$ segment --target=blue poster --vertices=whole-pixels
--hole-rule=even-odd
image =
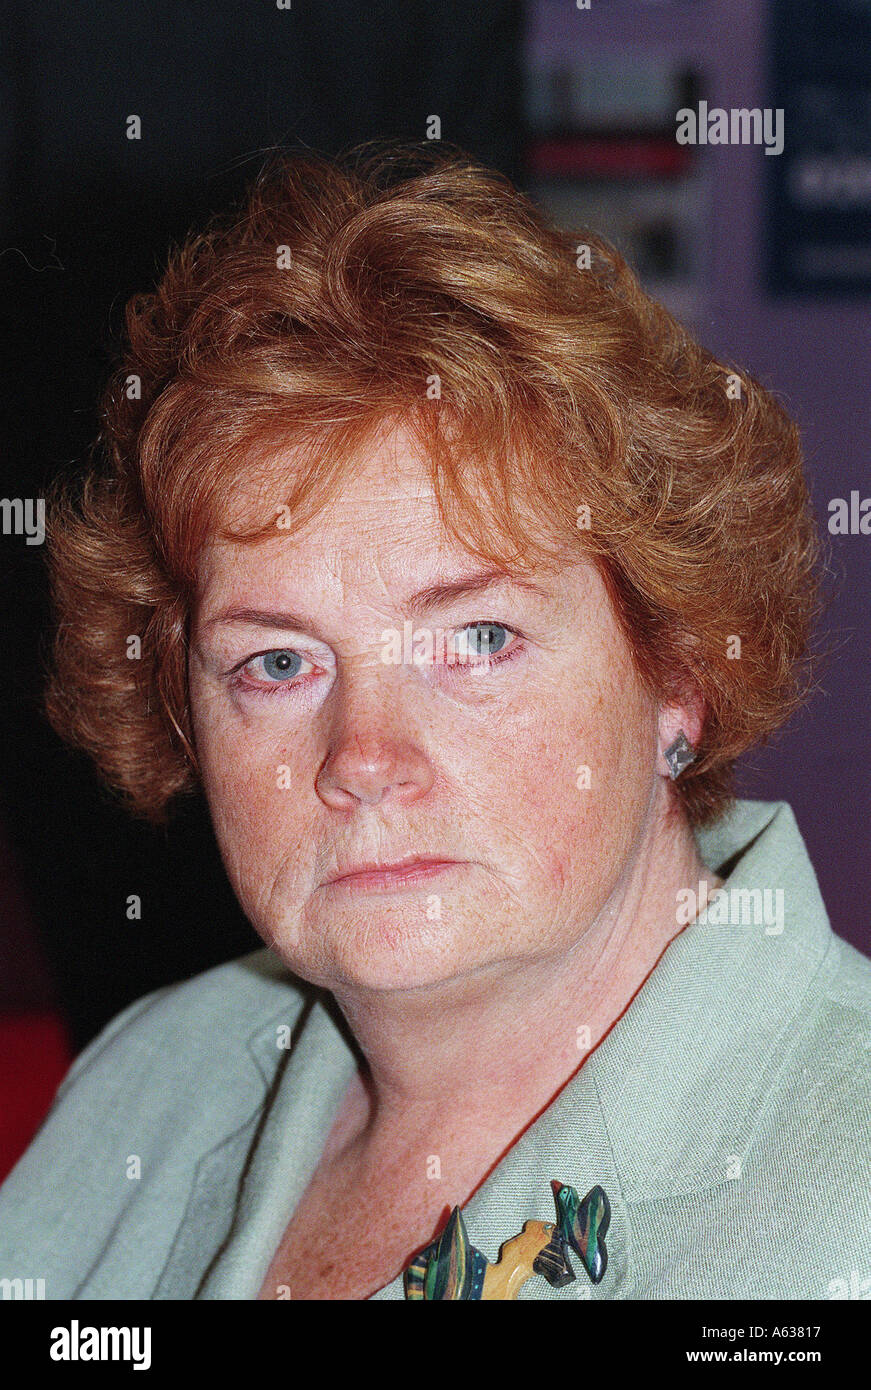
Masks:
[[[871,0],[770,0],[769,43],[769,102],[784,109],[784,153],[765,162],[767,179],[766,280],[769,293],[775,296],[839,295],[864,296],[871,292]]]

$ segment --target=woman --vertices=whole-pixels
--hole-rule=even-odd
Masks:
[[[132,1004],[77,1059],[41,1132],[0,1193],[0,1275],[43,1273],[48,1298],[403,1299],[416,1253],[418,1289],[454,1207],[483,1266],[532,1221],[540,1245],[561,1191],[583,1264],[574,1280],[528,1277],[520,1298],[813,1297],[869,1266],[868,1083],[862,1048],[871,1012],[870,963],[832,933],[788,805],[733,800],[734,760],[781,725],[811,690],[807,640],[818,607],[816,542],[795,428],[759,383],[718,363],[644,293],[617,254],[596,237],[564,238],[502,179],[456,154],[405,155],[374,150],[335,164],[311,158],[274,160],[240,208],[176,251],[156,291],[130,302],[126,354],[105,395],[102,455],[79,495],[57,494],[50,509],[51,562],[59,623],[48,709],[56,729],[91,754],[134,811],[158,821],[178,794],[203,789],[231,884],[266,948]]]

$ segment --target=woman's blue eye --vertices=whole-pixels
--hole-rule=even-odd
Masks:
[[[286,650],[280,650],[267,653],[262,656],[263,669],[266,676],[278,682],[285,681],[294,677],[298,674],[302,664],[302,659],[297,653]]]
[[[508,629],[499,624],[487,622],[476,622],[468,625],[459,635],[457,643],[458,649],[465,657],[487,657],[495,655],[505,644],[510,634]]]

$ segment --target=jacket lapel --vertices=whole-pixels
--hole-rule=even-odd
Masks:
[[[250,1039],[250,1049],[264,1069],[273,1066],[274,1082],[253,1121],[210,1155],[194,1185],[190,1218],[182,1226],[191,1228],[192,1257],[185,1259],[183,1242],[179,1247],[176,1270],[190,1281],[190,1270],[199,1270],[195,1290],[186,1296],[205,1299],[255,1299],[287,1225],[317,1165],[332,1124],[358,1060],[318,995],[299,1018],[291,1045],[275,1072],[276,1026],[281,1020],[273,1020]],[[210,1222],[212,1201],[219,1204],[224,1237],[207,1265],[196,1229],[198,1221]],[[217,1183],[214,1196],[209,1189]]]

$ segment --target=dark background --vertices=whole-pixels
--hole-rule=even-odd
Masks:
[[[243,189],[271,145],[310,147],[328,154],[375,135],[423,139],[428,115],[440,115],[443,136],[523,183],[526,175],[522,72],[524,57],[598,44],[679,46],[705,70],[709,100],[739,106],[765,101],[765,0],[661,4],[593,0],[594,16],[556,0],[523,6],[513,0],[295,0],[289,12],[266,0],[146,0],[121,4],[114,0],[0,0],[2,52],[0,295],[3,371],[1,495],[37,498],[58,469],[83,458],[96,429],[95,403],[112,359],[125,300],[157,278],[168,246]],[[74,1053],[130,999],[260,945],[228,888],[202,804],[190,804],[163,833],[126,817],[80,756],[61,746],[39,712],[48,622],[42,548],[0,536],[2,603],[0,710],[4,739],[0,801],[0,1012],[58,1008]],[[830,496],[870,495],[867,302],[770,303],[763,282],[763,159],[758,151],[725,149],[714,172],[705,342],[776,386],[805,429],[809,475],[824,530]],[[820,695],[774,747],[746,760],[742,794],[789,801],[795,809],[837,931],[871,949],[866,903],[871,886],[868,783],[869,537],[846,537],[830,555],[833,601],[826,628],[836,647]],[[143,900],[141,921],[126,920],[126,899],[135,892]],[[142,140],[125,138],[126,116],[142,117]]]
[[[402,0],[402,4],[296,0],[290,13],[262,0],[148,0],[144,4],[97,0],[70,4],[2,0],[4,113],[0,307],[4,369],[2,496],[37,497],[59,466],[83,457],[96,429],[96,398],[112,359],[125,300],[157,276],[167,247],[244,189],[270,145],[304,146],[329,154],[367,137],[423,138],[430,114],[440,115],[443,135],[517,178],[521,132],[519,58],[521,11],[512,0],[477,6],[462,0]],[[18,868],[17,911],[7,913],[0,1003],[8,1007],[47,1002],[53,982],[77,1050],[132,997],[260,945],[229,890],[202,803],[186,807],[165,832],[131,820],[98,784],[86,759],[64,748],[41,717],[39,706],[48,627],[42,548],[11,535],[0,542],[3,615],[0,708],[5,745],[0,782],[3,821]],[[20,923],[28,911],[50,968],[40,971],[31,933]],[[142,140],[128,141],[124,125],[130,112],[142,119]],[[134,892],[143,900],[141,921],[126,920],[126,900]]]

